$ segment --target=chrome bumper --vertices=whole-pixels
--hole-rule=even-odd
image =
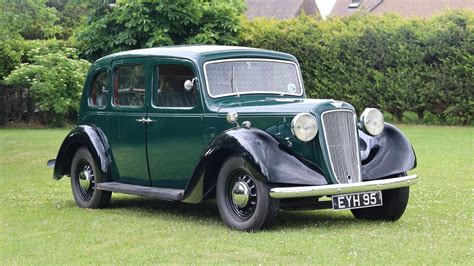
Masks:
[[[409,176],[399,177],[380,180],[369,181],[349,184],[339,184],[316,186],[285,187],[272,188],[269,195],[273,198],[292,198],[307,197],[328,196],[352,193],[361,192],[381,190],[385,190],[409,186],[417,183],[418,179],[418,175],[411,175]]]

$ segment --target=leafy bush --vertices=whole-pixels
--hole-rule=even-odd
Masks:
[[[261,19],[245,23],[240,36],[242,45],[276,50],[291,53],[297,57],[301,65],[307,92],[309,97],[342,99],[351,103],[360,111],[367,106],[380,108],[388,112],[400,122],[403,118],[405,112],[415,112],[420,120],[424,120],[426,114],[434,114],[441,122],[471,124],[474,104],[472,100],[474,64],[473,26],[474,13],[470,11],[456,11],[426,20],[417,19],[407,20],[395,15],[375,16],[354,15],[346,18],[337,18],[321,21],[314,17],[303,16],[296,19],[281,21]]]
[[[80,98],[86,73],[91,63],[84,60],[78,59],[77,50],[73,48],[63,48],[55,50],[50,47],[38,47],[31,50],[27,53],[30,63],[23,63],[8,76],[5,80],[6,84],[18,87],[27,88],[36,105],[36,108],[44,114],[43,123],[55,126],[61,126],[78,111]]]
[[[0,81],[7,75],[17,66],[20,64],[25,53],[24,40],[17,39],[5,40],[7,41],[0,42]]]
[[[67,45],[65,41],[58,40],[54,39],[44,40],[26,40],[20,38],[16,39],[11,39],[4,42],[0,42],[0,82],[5,77],[13,70],[22,63],[31,63],[32,58],[26,54],[34,48],[41,47],[41,51],[57,52],[62,51]]]

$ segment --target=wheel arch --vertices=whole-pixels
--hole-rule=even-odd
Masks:
[[[104,134],[100,129],[92,125],[80,125],[70,131],[63,141],[56,157],[53,175],[53,179],[59,180],[65,175],[70,175],[71,165],[73,157],[77,150],[81,147],[86,147],[89,151],[95,161],[99,163],[101,171],[105,174],[109,173],[109,169],[111,160],[108,153],[108,145]]]
[[[214,198],[215,194],[215,187],[220,170],[225,161],[230,157],[237,154],[234,150],[226,148],[218,150],[213,154],[211,156],[204,171],[204,182],[203,187],[204,197]]]
[[[188,183],[183,200],[185,202],[198,203],[204,198],[214,196],[212,191],[215,187],[218,174],[222,165],[226,159],[233,155],[237,155],[243,157],[252,167],[254,177],[263,182],[269,183],[288,184],[311,185],[323,185],[327,184],[326,179],[320,171],[307,165],[293,154],[286,149],[274,138],[269,134],[259,129],[232,128],[218,135],[208,146],[203,153],[191,179]]]

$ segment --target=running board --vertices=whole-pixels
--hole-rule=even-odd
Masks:
[[[105,182],[97,184],[97,189],[102,190],[122,193],[152,198],[164,200],[174,201],[181,200],[185,191],[181,189],[160,188],[136,185],[132,185],[118,182]]]

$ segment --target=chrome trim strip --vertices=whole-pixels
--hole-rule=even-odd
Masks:
[[[358,174],[359,172],[358,180],[356,180],[356,183],[361,182],[361,167],[360,150],[358,137],[357,126],[357,118],[356,114],[352,110],[346,109],[335,109],[337,110],[332,110],[326,111],[321,114],[321,124],[322,124],[325,143],[326,150],[327,150],[332,172],[336,180],[340,183],[339,179],[336,175],[335,171],[330,152],[330,149],[328,145],[326,130],[324,123],[324,115],[328,113],[335,112],[350,112],[353,114],[354,118],[355,128],[354,126],[355,134],[355,141],[357,154]]]
[[[208,95],[213,99],[228,96],[234,96],[237,94],[232,93],[216,95],[212,95],[209,89],[209,85],[207,73],[207,68],[206,70],[207,65],[215,63],[229,62],[242,61],[253,61],[274,62],[285,63],[294,65],[297,71],[298,79],[299,84],[301,89],[301,93],[297,94],[285,93],[279,92],[263,91],[240,92],[239,95],[248,94],[263,94],[282,95],[302,96],[304,93],[302,78],[300,71],[299,65],[292,61],[281,60],[275,59],[253,58],[234,58],[232,59],[228,59],[208,61],[203,64],[205,80],[206,82],[206,90]]]
[[[411,175],[409,176],[399,177],[386,179],[362,182],[358,183],[344,184],[337,184],[318,186],[285,187],[272,188],[269,195],[273,198],[290,198],[311,197],[328,196],[345,194],[370,191],[385,190],[410,186],[416,184],[418,180],[418,175]]]

